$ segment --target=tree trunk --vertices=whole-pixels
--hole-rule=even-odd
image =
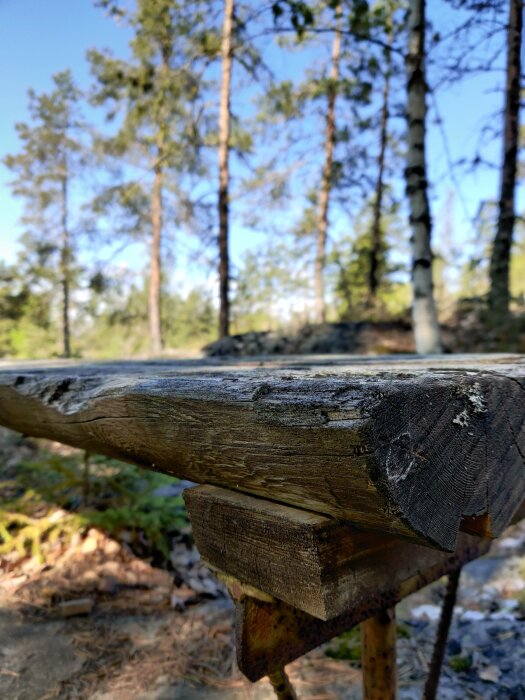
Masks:
[[[325,152],[325,161],[323,169],[321,189],[319,197],[319,207],[317,229],[316,254],[314,277],[314,286],[315,298],[314,307],[315,323],[323,323],[326,319],[326,312],[324,282],[324,270],[325,266],[329,203],[332,180],[333,155],[335,143],[335,108],[337,92],[337,82],[339,78],[339,67],[341,48],[341,5],[339,4],[336,10],[336,19],[337,23],[332,46],[332,59],[329,79],[328,104],[326,123]]]
[[[225,0],[221,56],[222,54],[222,78],[220,100],[219,125],[219,185],[218,198],[219,220],[219,285],[220,289],[219,336],[224,337],[229,336],[230,316],[229,287],[229,253],[228,249],[229,227],[229,155],[231,78],[233,57],[232,39],[233,35],[234,0]]]
[[[407,68],[407,107],[408,135],[407,162],[405,170],[406,192],[410,207],[410,221],[412,232],[412,272],[413,294],[412,317],[417,352],[421,354],[442,352],[439,328],[433,292],[431,237],[431,219],[427,191],[427,172],[425,150],[426,120],[425,34],[425,0],[409,0],[409,44],[406,62]]]
[[[161,320],[160,313],[161,285],[161,238],[163,211],[162,204],[162,186],[163,174],[161,162],[161,149],[159,148],[157,161],[154,168],[154,178],[151,202],[151,218],[152,232],[150,266],[149,301],[149,319],[151,352],[158,355],[162,350]]]
[[[68,179],[67,163],[64,163],[64,174],[61,185],[62,195],[62,212],[61,219],[62,229],[60,255],[60,266],[62,293],[62,326],[63,356],[67,358],[71,357],[70,324],[70,245],[68,225]]]
[[[523,0],[510,0],[509,9],[506,79],[506,90],[504,120],[504,135],[498,222],[490,263],[490,281],[489,304],[493,319],[500,323],[508,319],[510,298],[510,259],[515,218],[515,193],[517,161],[521,79],[521,55],[523,12]]]
[[[367,304],[369,308],[375,307],[380,278],[379,267],[383,244],[382,238],[381,221],[384,186],[384,174],[385,156],[388,138],[389,99],[391,72],[391,48],[393,41],[392,14],[392,6],[389,2],[388,7],[389,14],[387,20],[388,47],[385,52],[385,80],[383,88],[383,100],[381,112],[380,133],[380,146],[378,158],[378,171],[376,185],[376,194],[374,203],[369,262],[369,286]]]

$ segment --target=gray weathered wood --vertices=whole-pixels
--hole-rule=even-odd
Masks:
[[[100,365],[0,364],[0,423],[26,434],[50,438],[199,482],[228,487],[351,521],[355,524],[453,550],[463,516],[479,516],[492,536],[500,534],[525,496],[524,452],[525,448],[525,361],[520,356],[453,356],[446,358],[284,358],[274,361],[255,359],[242,363],[193,362],[119,363]]]
[[[201,486],[184,491],[184,497],[192,525],[195,543],[203,559],[210,565],[321,619],[329,619],[344,611],[358,599],[369,596],[370,586],[380,586],[395,575],[400,576],[414,573],[414,561],[399,561],[400,549],[408,548],[412,555],[420,550],[433,561],[437,553],[431,549],[400,541],[390,536],[362,531],[327,516],[213,486]],[[394,574],[388,569],[388,564],[399,564]]]
[[[460,533],[458,540],[458,546],[455,554],[448,554],[427,548],[426,560],[420,559],[421,567],[417,574],[401,581],[394,578],[370,589],[368,597],[358,600],[343,613],[327,621],[321,620],[282,601],[264,596],[257,597],[251,592],[244,594],[240,588],[236,600],[236,641],[238,666],[251,681],[258,680],[273,670],[289,663],[314,648],[380,612],[385,608],[392,607],[403,598],[444,575],[455,570],[463,564],[486,553],[490,545],[488,541]],[[420,551],[426,548],[417,547]]]
[[[367,603],[373,595],[377,596],[430,567],[449,560],[449,554],[382,534],[358,530],[350,525],[326,516],[213,486],[201,486],[184,491],[184,497],[192,524],[194,540],[204,561],[227,575],[277,598],[320,619],[326,620]]]

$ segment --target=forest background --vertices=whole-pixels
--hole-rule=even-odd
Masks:
[[[509,193],[509,122],[519,126],[519,101],[509,95],[509,71],[514,70],[521,91],[521,2],[441,0],[427,4],[400,0],[301,2],[286,0],[269,3],[153,0],[128,1],[55,0],[52,4],[4,2],[0,8],[6,39],[2,46],[6,98],[2,112],[1,170],[0,356],[34,358],[54,356],[125,357],[199,348],[221,336],[251,331],[294,330],[312,322],[411,321],[431,327],[434,303],[442,330],[474,322],[480,331],[458,349],[520,349],[525,344],[521,318],[525,292],[525,237],[522,224],[520,128],[516,132],[514,176]],[[413,173],[423,189],[428,181],[431,220],[415,212]],[[422,317],[413,308],[414,285],[417,299],[431,300]],[[440,350],[444,343],[435,335],[427,350]],[[410,110],[428,109],[421,121]],[[423,165],[409,160],[422,151]]]

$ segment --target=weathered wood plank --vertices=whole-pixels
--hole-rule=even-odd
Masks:
[[[490,535],[499,535],[525,496],[525,395],[525,360],[506,356],[453,357],[442,359],[287,358],[276,361],[258,360],[242,363],[119,363],[104,365],[0,365],[0,424],[27,434],[51,438],[199,482],[219,485],[352,521],[358,525],[453,550],[463,516],[489,528]]]
[[[284,601],[321,619],[330,619],[348,608],[350,602],[368,593],[369,585],[380,585],[386,574],[389,579],[391,575],[384,567],[382,575],[372,566],[363,572],[362,565],[356,567],[355,561],[381,561],[387,564],[390,559],[398,560],[400,542],[391,536],[362,531],[326,516],[213,486],[200,486],[184,491],[184,497],[192,525],[194,539],[201,556],[207,564]],[[419,549],[412,544],[401,543],[405,547]],[[422,549],[434,556],[434,550]]]
[[[184,491],[184,497],[192,525],[195,543],[206,564],[316,617],[325,620],[333,618],[347,610],[367,602],[372,594],[399,584],[429,567],[448,559],[449,555],[383,534],[358,530],[353,526],[323,515],[212,486],[201,486]]]
[[[377,614],[382,610],[391,607],[408,595],[487,552],[490,546],[488,541],[460,533],[456,554],[447,554],[421,547],[436,557],[433,563],[420,569],[418,573],[401,581],[391,577],[389,582],[371,589],[368,596],[355,601],[353,606],[340,615],[327,621],[321,620],[280,600],[268,600],[266,596],[245,595],[241,593],[236,602],[236,638],[237,660],[240,670],[252,681],[256,681],[274,670],[278,669],[323,643]]]
[[[229,576],[275,597],[322,620],[332,619],[351,608],[367,605],[370,598],[394,587],[432,567],[450,561],[450,554],[378,533],[358,530],[349,524],[322,515],[212,486],[200,486],[185,491],[184,496],[193,529],[195,543],[205,563]],[[488,542],[464,535],[462,541],[464,551],[469,543],[475,552],[488,550]]]

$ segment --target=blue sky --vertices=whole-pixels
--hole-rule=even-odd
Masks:
[[[127,44],[129,37],[127,30],[110,19],[89,0],[0,0],[0,23],[3,30],[0,45],[0,63],[3,103],[0,112],[0,156],[17,151],[17,142],[14,123],[27,118],[27,90],[31,87],[40,92],[50,89],[52,74],[69,66],[80,87],[89,85],[89,74],[85,59],[86,49],[110,47],[116,55],[125,56],[128,52]],[[481,124],[485,116],[501,108],[501,93],[494,93],[494,88],[500,78],[490,74],[449,88],[438,94],[438,102],[453,160],[473,153]],[[482,199],[494,199],[497,195],[497,172],[479,171],[469,177],[458,175],[460,191],[456,192],[453,216],[454,238],[459,248],[465,249],[473,231],[463,212],[463,202],[472,218]],[[428,151],[432,188],[431,192],[433,211],[436,220],[435,241],[439,246],[440,228],[439,221],[449,190],[458,190],[450,178],[440,130],[430,125]],[[22,204],[13,199],[6,184],[10,176],[2,165],[0,171],[0,256],[10,260],[16,250],[16,241],[21,232],[18,222]],[[237,262],[242,252],[263,240],[263,235],[249,230],[239,223],[232,230],[232,253]],[[431,3],[431,20],[445,28],[456,19],[449,8],[439,0]],[[270,58],[275,72],[280,73],[301,68],[300,59],[295,64],[276,50]],[[140,252],[131,250],[126,254],[131,265],[142,259]],[[485,154],[499,161],[499,144],[495,143]]]

